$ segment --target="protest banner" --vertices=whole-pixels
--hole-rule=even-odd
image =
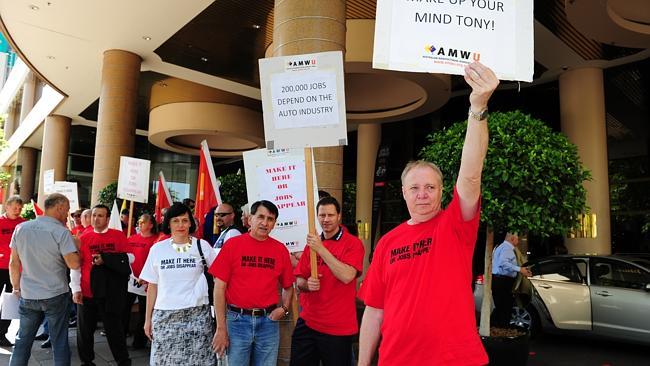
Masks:
[[[475,61],[479,61],[492,69],[499,79],[508,80],[532,81],[534,69],[533,7],[533,0],[378,0],[376,17],[373,62],[373,68],[403,71],[441,73],[464,75],[464,66]]]
[[[43,174],[44,186],[44,192],[45,194],[49,194],[54,192],[54,184],[55,180],[54,175],[54,169],[48,169],[50,170],[45,170]]]
[[[347,145],[346,113],[344,91],[343,55],[340,51],[267,58],[259,60],[265,139],[267,149],[274,149]]]
[[[272,234],[273,238],[284,243],[290,252],[303,251],[306,244],[306,237],[309,229],[308,220],[306,185],[306,174],[304,153],[302,149],[281,149],[275,150],[259,149],[243,153],[248,199],[250,203],[264,199],[272,202],[278,207],[279,216]],[[316,186],[314,183],[313,192],[314,197],[318,198]],[[312,169],[312,179],[316,180]]]
[[[58,193],[62,194],[68,198],[70,205],[70,211],[68,212],[73,212],[79,210],[79,202],[78,195],[77,182],[56,181],[53,186],[53,193]]]
[[[126,236],[130,238],[132,226],[134,206],[134,202],[148,203],[148,191],[150,164],[149,160],[133,158],[125,156],[121,156],[117,191],[117,197],[123,199],[130,201],[128,223]]]
[[[148,199],[150,165],[150,161],[148,160],[133,158],[125,156],[121,156],[117,191],[117,196],[118,198],[136,202],[147,203]]]

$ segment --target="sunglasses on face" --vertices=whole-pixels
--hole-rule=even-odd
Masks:
[[[233,213],[234,212],[229,212],[225,213],[214,213],[219,217],[224,217]]]

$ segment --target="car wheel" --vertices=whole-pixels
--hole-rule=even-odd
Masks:
[[[512,310],[512,316],[510,321],[510,325],[514,326],[528,330],[533,337],[537,335],[541,329],[541,325],[535,309],[530,305],[528,307],[522,308],[514,306]]]

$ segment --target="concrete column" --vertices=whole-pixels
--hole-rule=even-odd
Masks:
[[[597,220],[597,234],[595,238],[568,238],[564,240],[569,253],[580,253],[607,254],[611,253],[610,207],[609,196],[608,167],[606,125],[603,74],[602,69],[593,67],[570,70],[564,73],[559,77],[561,124],[562,130],[573,143],[577,145],[580,159],[586,168],[590,170],[592,175],[592,180],[584,183],[587,193],[587,203]]]
[[[25,119],[27,115],[32,109],[34,105],[35,101],[34,101],[36,86],[36,79],[33,72],[30,71],[26,77],[23,87],[22,100],[21,104],[19,121],[17,121],[17,126]]]
[[[4,136],[5,140],[9,140],[17,128],[19,115],[15,100],[10,105],[7,112],[7,116],[4,125]]]
[[[318,0],[275,0],[272,56],[282,56],[340,50],[345,52],[345,40],[346,32],[345,1],[339,0],[322,1]],[[319,189],[326,190],[342,204],[343,147],[338,147],[314,148],[314,161]],[[280,329],[281,338],[279,350],[278,365],[288,365],[293,327],[293,323],[289,321],[282,323]]]
[[[345,1],[339,0],[322,1],[316,0],[276,0],[274,12],[274,26],[272,50],[272,56],[282,56],[340,50],[345,52],[346,21],[345,12]],[[343,147],[314,148],[314,158],[319,189],[325,190],[342,202]]]
[[[11,185],[13,180],[13,176],[3,188],[2,194],[3,192],[2,199],[3,204],[8,198],[11,194],[10,195]],[[11,174],[12,174],[13,170],[11,166],[4,166],[0,168],[6,173]],[[6,212],[5,211],[4,208],[4,204],[3,206],[2,213]]]
[[[104,52],[96,139],[91,200],[93,205],[97,203],[99,191],[109,184],[118,180],[120,156],[132,156],[134,152],[136,120],[137,116],[137,101],[141,60],[140,56],[126,51],[118,50],[109,50]]]
[[[356,180],[357,184],[356,191],[356,221],[362,223],[364,230],[367,226],[367,233],[359,233],[365,248],[364,265],[364,275],[369,265],[369,257],[371,246],[371,233],[375,229],[371,227],[372,221],[372,202],[374,186],[373,187],[376,164],[376,158],[381,139],[381,125],[376,123],[369,124],[360,124],[357,133],[357,173]]]
[[[17,167],[20,166],[20,172],[19,176],[20,188],[19,193],[24,202],[28,202],[34,195],[34,191],[36,168],[37,150],[29,147],[20,147],[18,151],[17,162]],[[66,152],[66,160],[67,158],[67,150]]]
[[[71,118],[59,115],[50,115],[45,120],[39,177],[38,202],[39,206],[43,208],[45,198],[43,173],[47,170],[54,169],[54,177],[55,181],[65,181],[67,178],[67,170],[71,123]]]

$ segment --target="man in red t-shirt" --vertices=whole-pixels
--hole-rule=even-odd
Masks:
[[[10,280],[9,269],[9,262],[11,251],[9,245],[16,226],[26,220],[20,216],[23,206],[23,202],[20,196],[15,195],[8,198],[4,205],[5,213],[0,218],[0,289],[5,285],[5,292],[11,293],[13,290]],[[14,345],[7,339],[5,335],[11,323],[11,320],[0,320],[0,347],[10,347]]]
[[[250,232],[233,238],[224,245],[208,272],[214,276],[214,305],[217,323],[217,328],[213,341],[213,350],[220,355],[228,348],[229,363],[233,365],[247,365],[254,359],[256,365],[276,365],[279,341],[279,326],[278,321],[287,315],[293,293],[293,284],[294,280],[289,253],[285,245],[269,236],[276,222],[278,215],[278,208],[270,201],[262,200],[251,205]],[[281,302],[278,306],[278,285],[282,288]]]
[[[498,80],[492,71],[476,61],[465,67],[465,80],[471,87],[469,116],[460,167],[452,201],[445,210],[440,207],[443,185],[442,174],[437,166],[424,160],[408,163],[402,174],[402,193],[411,218],[383,236],[376,247],[370,267],[360,289],[359,296],[366,304],[360,334],[359,366],[369,365],[381,336],[379,351],[379,365],[483,365],[489,363],[475,325],[474,304],[471,289],[471,268],[480,215],[481,174],[488,144],[487,105],[490,97],[498,84]]]
[[[359,331],[356,314],[356,279],[363,272],[364,247],[359,239],[340,228],[341,216],[340,203],[333,197],[325,197],[319,201],[316,208],[319,222],[323,231],[320,236],[309,234],[307,238],[307,245],[294,272],[297,279],[297,286],[301,290],[300,299],[302,310],[293,332],[291,346],[291,365],[334,365],[351,365],[353,336]],[[313,252],[317,253],[318,278],[311,277],[310,258]]]
[[[83,210],[80,209],[71,214],[71,216],[74,222],[74,226],[71,230],[72,235],[79,236],[83,231],[85,227],[83,226],[81,217],[82,215]]]
[[[118,365],[130,365],[131,363],[127,349],[125,336],[122,323],[123,311],[127,290],[128,276],[123,277],[123,286],[111,286],[112,292],[101,298],[94,298],[91,286],[91,273],[94,266],[105,266],[104,254],[119,253],[130,253],[126,236],[121,231],[108,228],[110,211],[107,206],[99,204],[92,208],[91,219],[93,230],[87,231],[81,236],[80,257],[81,265],[78,271],[71,271],[71,287],[73,291],[73,300],[77,305],[77,344],[79,357],[83,365],[91,365],[95,355],[94,350],[94,334],[99,317],[101,316],[111,352]],[[106,281],[122,280],[119,274],[108,272],[112,276],[120,277]],[[129,254],[129,261],[133,261],[133,255]],[[93,276],[92,281],[96,281]]]

